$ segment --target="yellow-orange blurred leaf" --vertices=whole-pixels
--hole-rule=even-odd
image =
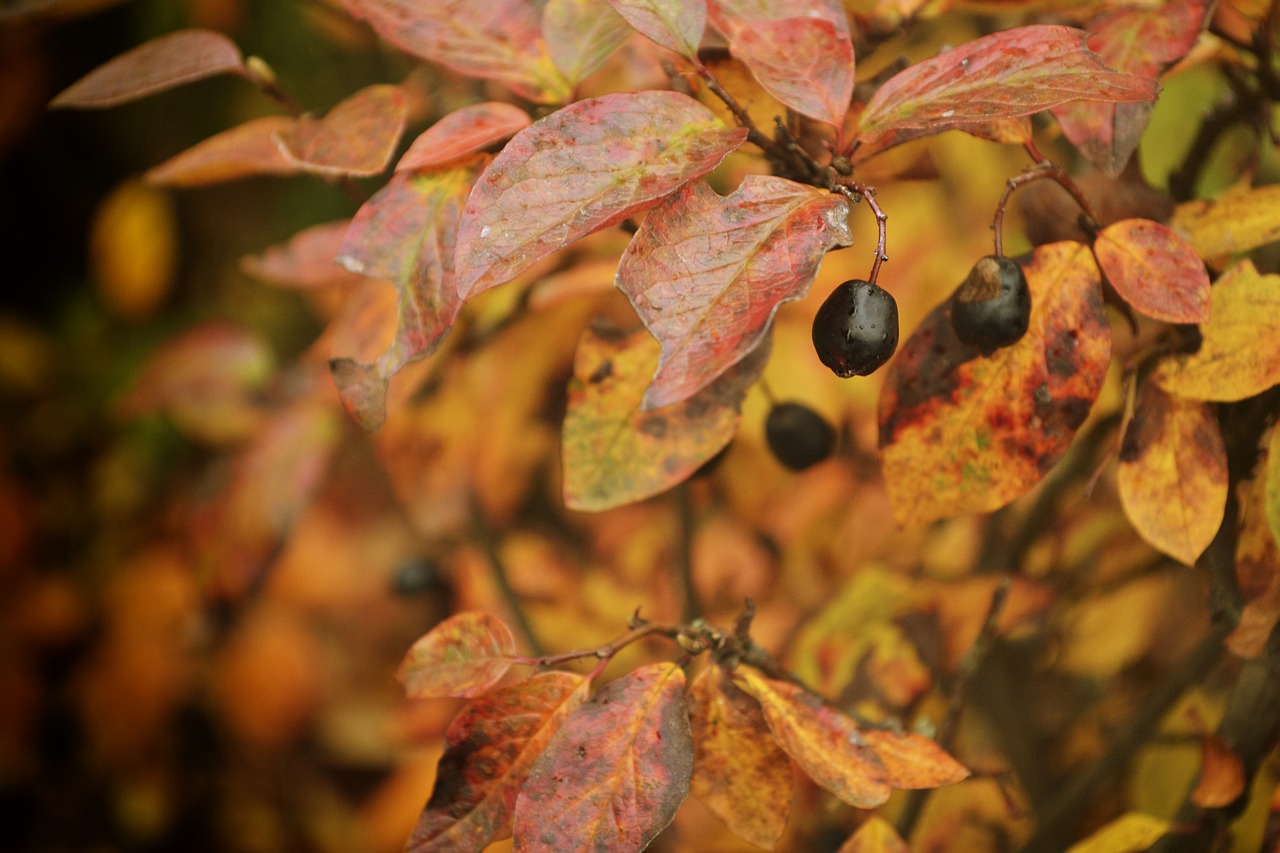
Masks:
[[[1134,414],[1127,427],[1120,453],[1118,488],[1125,512],[1143,538],[1160,550],[1189,565],[1193,563],[1214,538],[1222,519],[1228,488],[1226,448],[1216,418],[1207,403],[1171,397],[1153,383],[1147,382],[1140,393]]]
[[[690,791],[740,837],[764,849],[773,849],[785,827],[790,810],[792,781],[790,760],[774,741],[758,703],[734,685],[732,679],[719,665],[711,664],[691,683],[687,697],[696,753]]]
[[[890,823],[879,816],[872,816],[869,820],[860,826],[857,831],[842,844],[837,853],[910,853],[909,848]]]
[[[1170,829],[1170,823],[1146,814],[1135,812],[1130,812],[1112,821],[1085,840],[1071,847],[1067,853],[1134,853],[1145,850],[1161,836]]]
[[[268,116],[255,119],[212,136],[181,152],[146,172],[143,178],[150,184],[158,186],[185,187],[203,186],[258,175],[289,175],[299,173],[301,169],[281,154],[276,137],[292,128],[296,120],[285,116]]]
[[[1254,657],[1261,654],[1273,630],[1280,619],[1280,547],[1267,518],[1266,506],[1268,479],[1274,467],[1276,442],[1272,439],[1267,448],[1267,458],[1260,462],[1255,476],[1242,500],[1241,523],[1236,546],[1236,578],[1245,606],[1236,627],[1226,641],[1227,648],[1240,657]]]
[[[747,667],[740,667],[736,672],[738,684],[759,701],[770,729],[778,743],[805,771],[816,783],[845,802],[859,808],[873,808],[888,799],[891,789],[886,768],[877,755],[867,744],[851,718],[823,704],[819,698],[792,684],[766,678]]]
[[[1255,395],[1280,382],[1280,274],[1260,275],[1250,260],[1244,260],[1223,274],[1212,289],[1212,304],[1209,322],[1201,327],[1203,342],[1197,353],[1164,360],[1155,374],[1156,381],[1167,391],[1177,395],[1205,401],[1236,401]]]
[[[1223,740],[1215,735],[1207,735],[1202,738],[1202,763],[1198,781],[1190,796],[1191,803],[1202,808],[1221,808],[1234,802],[1243,793],[1245,785],[1244,767],[1240,758]]]
[[[514,661],[515,643],[509,628],[497,618],[485,612],[470,611],[457,614],[440,623],[416,642],[406,655],[397,674],[410,698],[475,697],[484,693],[501,679]]]
[[[1272,428],[1269,446],[1268,461],[1265,467],[1265,496],[1264,500],[1266,517],[1273,536],[1280,542],[1280,429]]]
[[[865,741],[877,755],[887,770],[887,779],[895,789],[927,789],[955,783],[969,777],[970,771],[948,754],[933,740],[921,734],[912,732],[902,733],[886,729],[871,729],[861,732]]]
[[[1186,236],[1200,256],[1205,259],[1228,258],[1280,239],[1280,184],[1265,187],[1227,192],[1213,200],[1194,200],[1178,206],[1170,223],[1173,228]]]
[[[171,200],[163,191],[146,186],[136,179],[131,179],[116,187],[103,201],[94,215],[89,238],[89,253],[95,281],[102,298],[113,313],[130,320],[143,320],[156,311],[171,289],[177,265],[178,243],[176,220]]]

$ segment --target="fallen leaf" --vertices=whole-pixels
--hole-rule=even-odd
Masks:
[[[688,793],[693,761],[693,743],[684,697],[684,671],[670,662],[643,666],[601,688],[593,697],[568,716],[530,772],[516,803],[514,824],[515,850],[530,853],[571,853],[602,850],[642,850],[668,825]]]
[[[399,86],[380,84],[361,89],[339,103],[322,120],[305,116],[277,134],[281,153],[288,162],[304,171],[327,175],[366,177],[380,174],[389,163],[404,129],[406,118],[405,92]]]
[[[516,133],[531,123],[529,115],[517,106],[500,102],[486,102],[461,108],[445,116],[417,137],[397,163],[395,172],[438,168],[460,158],[477,152]]]
[[[459,712],[445,734],[445,751],[440,760],[435,787],[405,846],[407,853],[480,851],[491,842],[509,837],[518,793],[532,766],[564,721],[587,697],[591,683],[583,676],[565,672],[546,672],[475,699]]]
[[[738,836],[759,847],[772,850],[783,833],[791,807],[792,779],[790,760],[774,741],[758,703],[735,686],[730,675],[719,665],[711,664],[691,683],[687,696],[695,749],[694,766],[691,787],[693,793]]]
[[[246,73],[239,48],[223,34],[210,30],[188,29],[170,33],[151,40],[105,63],[63,91],[50,102],[50,107],[92,109],[113,107],[188,83],[225,73]]]
[[[852,244],[847,203],[842,197],[777,177],[751,175],[730,196],[720,196],[702,181],[689,184],[653,209],[622,256],[617,273],[617,286],[628,296],[644,324],[662,345],[662,357],[643,402],[649,410],[690,398],[759,346],[780,304],[805,296],[827,250]]]
[[[301,169],[282,155],[276,137],[294,127],[295,119],[284,116],[269,116],[255,119],[206,139],[144,173],[144,180],[156,186],[190,187],[202,186],[260,175],[288,175],[300,173]]]
[[[1111,335],[1102,301],[1099,274],[1088,247],[1071,241],[1039,246],[1024,269],[1033,298],[1029,330],[1019,342],[986,357],[958,340],[950,322],[950,302],[944,303],[927,316],[889,365],[879,404],[880,443],[885,479],[899,524],[917,525],[960,513],[987,512],[1011,502],[1038,482],[1066,451],[1100,391],[1110,361]]]
[[[851,718],[823,704],[818,697],[793,684],[766,678],[746,666],[735,671],[737,684],[759,702],[778,745],[800,765],[813,781],[845,802],[858,808],[874,808],[887,800],[892,790],[885,765],[863,738],[862,734]]]
[[[1094,244],[1094,252],[1102,271],[1120,296],[1141,313],[1171,323],[1199,323],[1209,320],[1210,282],[1202,260],[1191,246],[1175,232],[1160,223],[1143,219],[1127,219],[1108,226],[1099,233]]]
[[[499,81],[521,96],[538,103],[561,103],[571,96],[571,87],[551,61],[541,34],[541,21],[537,6],[524,0],[435,0],[427,4],[414,0],[343,0],[343,4],[354,17],[367,20],[382,39],[411,54],[445,66],[463,75]]]
[[[729,372],[686,401],[651,410],[642,408],[642,398],[658,356],[656,343],[642,329],[626,337],[589,329],[579,342],[562,435],[563,490],[566,507],[579,510],[600,511],[652,496],[686,479],[730,441],[737,430],[742,400],[767,363],[769,348],[767,341]]]
[[[499,681],[515,661],[515,642],[509,628],[496,617],[481,611],[467,611],[450,617],[438,624],[415,642],[401,663],[397,675],[409,697],[417,699],[451,697],[472,698],[483,694]]]
[[[707,10],[705,0],[608,0],[614,9],[636,30],[658,44],[692,59],[696,57],[696,53],[705,27]]]
[[[1210,316],[1207,323],[1201,326],[1202,344],[1196,353],[1163,359],[1153,378],[1163,389],[1176,395],[1202,401],[1236,401],[1255,395],[1280,382],[1280,274],[1260,275],[1250,260],[1244,260],[1224,273],[1212,287]]]
[[[1118,488],[1124,510],[1138,532],[1153,546],[1190,566],[1215,537],[1221,523],[1228,490],[1227,456],[1222,434],[1213,411],[1206,403],[1172,397],[1151,382],[1145,382],[1124,435],[1119,457]]]
[[[506,282],[545,255],[652,206],[684,184],[710,171],[746,138],[746,129],[726,127],[707,109],[688,96],[668,91],[611,94],[578,102],[542,119],[515,135],[481,175],[464,210],[458,237],[457,268],[459,293],[468,296]]]

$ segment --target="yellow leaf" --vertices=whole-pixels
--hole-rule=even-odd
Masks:
[[[1135,853],[1146,849],[1171,828],[1169,821],[1159,819],[1149,815],[1137,812],[1129,812],[1111,822],[1082,842],[1071,847],[1067,853]]]
[[[130,320],[141,320],[155,312],[171,289],[177,262],[177,231],[172,203],[166,193],[131,179],[118,186],[103,200],[95,214],[89,237],[89,252],[95,280],[102,298],[113,313]]]
[[[837,853],[909,853],[909,848],[895,830],[886,820],[877,816],[873,816],[842,844]]]
[[[1155,380],[1165,390],[1176,395],[1204,401],[1237,401],[1257,394],[1280,382],[1280,275],[1260,275],[1250,260],[1245,260],[1224,273],[1213,288],[1210,320],[1200,328],[1204,339],[1200,348],[1195,354],[1166,359],[1156,371]]]
[[[1214,200],[1195,200],[1179,206],[1170,223],[1173,228],[1185,235],[1203,259],[1230,257],[1280,239],[1280,184],[1255,189],[1228,192]]]

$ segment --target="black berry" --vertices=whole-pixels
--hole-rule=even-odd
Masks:
[[[850,280],[841,284],[829,295],[815,315],[812,330],[813,343],[819,359],[836,374],[844,378],[870,374],[884,364],[894,354],[899,338],[898,310],[893,296],[875,284],[862,280]]]
[[[836,436],[833,427],[816,412],[806,406],[796,403],[783,403],[774,406],[770,411],[765,424],[766,439],[769,447],[780,463],[791,470],[800,471],[828,458],[834,449]]]
[[[963,284],[957,290],[952,301],[951,320],[957,336],[963,343],[979,347],[985,353],[1013,344],[1022,338],[1028,329],[1031,307],[1031,297],[1022,267],[1007,257],[985,256],[976,263]]]

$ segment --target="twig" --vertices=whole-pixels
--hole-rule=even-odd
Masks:
[[[1094,234],[1101,228],[1100,219],[1082,190],[1062,168],[1044,156],[1030,140],[1023,144],[1025,149],[1035,162],[1024,172],[1009,179],[997,206],[991,227],[994,233],[994,254],[998,257],[1003,257],[1003,219],[1008,202],[1013,192],[1022,186],[1040,179],[1052,179],[1065,189],[1077,203],[1084,215],[1083,227],[1089,234]]]
[[[648,636],[659,635],[674,639],[679,636],[682,630],[682,626],[656,623],[644,623],[633,628],[626,633],[605,645],[591,649],[574,651],[551,655],[541,655],[532,657],[516,658],[517,663],[545,668],[589,657],[593,657],[605,664],[625,647]]]
[[[836,175],[833,170],[829,177],[830,188],[846,196],[854,204],[865,200],[877,221],[878,235],[874,261],[867,280],[874,285],[877,281],[881,263],[887,261],[887,215],[879,205],[875,197],[875,188],[853,178]]]
[[[496,584],[502,597],[528,646],[535,656],[545,655],[545,648],[536,636],[522,602],[511,584],[505,564],[498,550],[496,541],[483,516],[483,512],[477,500],[473,498],[469,508],[469,521],[474,538],[480,544],[491,569]]]

